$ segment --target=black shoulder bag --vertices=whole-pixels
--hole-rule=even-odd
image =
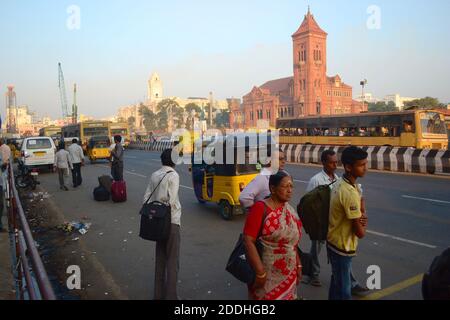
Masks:
[[[239,239],[229,259],[226,267],[226,271],[227,271],[240,281],[247,284],[252,284],[255,282],[256,274],[252,267],[247,259],[246,250],[244,240],[244,235],[240,233]],[[267,215],[267,204],[263,203],[265,204],[263,217],[257,239],[256,240],[256,246],[260,254],[261,252],[261,244],[258,238],[261,236]]]
[[[167,240],[170,234],[171,220],[171,209],[170,205],[157,201],[155,201],[148,203],[152,196],[166,176],[174,171],[171,171],[166,173],[153,191],[150,196],[147,200],[143,205],[140,212],[141,217],[140,232],[139,236],[144,240],[153,241],[160,241]]]

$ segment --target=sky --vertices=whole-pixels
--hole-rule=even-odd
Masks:
[[[6,92],[7,85],[15,85],[18,105],[27,105],[40,116],[61,117],[58,83],[58,62],[62,62],[69,105],[72,104],[72,86],[77,82],[79,113],[100,117],[114,115],[119,107],[143,101],[146,96],[148,80],[152,72],[157,71],[163,82],[165,96],[192,97],[207,97],[211,90],[216,99],[241,98],[253,88],[273,79],[292,76],[292,34],[298,29],[310,5],[312,13],[321,27],[328,33],[328,76],[339,74],[345,83],[352,85],[354,98],[361,93],[359,83],[363,78],[368,80],[367,91],[380,98],[395,93],[410,97],[435,96],[445,103],[450,102],[450,50],[448,14],[450,10],[450,1],[446,0],[295,0],[226,0],[169,0],[165,1],[143,0],[38,0],[0,0],[0,92]],[[5,112],[5,102],[2,98],[0,108],[3,119]],[[69,10],[72,5],[80,9],[79,19],[74,11]],[[377,8],[376,12],[368,9]]]

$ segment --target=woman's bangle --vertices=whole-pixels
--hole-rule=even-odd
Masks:
[[[261,275],[256,275],[257,278],[262,279],[266,278],[267,277],[267,273],[265,272]]]

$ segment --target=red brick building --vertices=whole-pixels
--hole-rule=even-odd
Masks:
[[[327,77],[327,33],[320,28],[313,15],[308,11],[299,29],[292,35],[293,45],[293,61],[294,75],[291,77],[269,81],[259,87],[254,87],[251,92],[243,97],[243,104],[232,109],[230,120],[232,128],[239,129],[257,127],[258,123],[267,123],[271,126],[275,127],[277,118],[303,117],[318,115],[327,115],[351,113],[359,113],[367,110],[367,105],[363,106],[360,102],[354,101],[352,97],[352,87],[344,83],[338,75],[331,77]]]

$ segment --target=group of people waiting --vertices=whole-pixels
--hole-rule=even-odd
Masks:
[[[294,179],[285,169],[285,154],[280,150],[279,155],[279,171],[273,175],[271,164],[264,166],[259,175],[247,185],[240,195],[240,204],[248,210],[244,231],[244,238],[248,261],[256,274],[255,282],[248,286],[249,298],[253,300],[298,300],[297,287],[302,280],[302,263],[297,249],[302,236],[302,223],[295,209],[289,204],[294,192]],[[335,173],[337,166],[337,155],[332,151],[323,152],[322,159],[324,170],[312,178],[308,186],[309,191],[320,185],[335,182],[332,186],[330,208],[329,229],[326,247],[332,271],[329,300],[350,300],[353,294],[369,290],[359,285],[352,273],[352,260],[356,255],[358,240],[364,237],[367,226],[367,219],[361,186],[356,183],[358,179],[364,177],[367,171],[367,153],[360,148],[348,147],[343,151],[341,161],[346,172],[341,179]],[[162,168],[152,174],[143,201],[158,201],[170,204],[172,209],[171,218],[172,225],[169,239],[156,243],[155,279],[154,296],[155,300],[178,300],[177,288],[179,264],[181,207],[179,199],[179,176],[175,169],[175,165],[171,158],[172,150],[168,149],[161,154]],[[312,242],[311,252],[314,262],[313,274],[302,282],[317,286],[322,286],[319,279],[320,267],[318,256],[325,243]],[[152,194],[151,200],[147,198]],[[262,244],[261,249],[257,243]]]
[[[69,176],[69,170],[72,172],[72,178],[73,188],[76,188],[82,185],[83,178],[82,180],[81,168],[85,165],[84,153],[83,149],[80,145],[78,139],[74,138],[71,145],[66,149],[64,143],[59,143],[58,150],[55,155],[55,168],[58,175],[60,189],[65,191],[69,190],[65,182],[65,177]],[[122,181],[123,177],[124,163],[123,165],[124,149],[121,143],[123,138],[119,135],[114,137],[114,145],[110,147],[111,155],[110,161],[111,167],[111,175],[115,181]]]
[[[302,265],[297,248],[302,235],[302,223],[296,211],[289,203],[293,195],[294,183],[293,178],[284,170],[285,156],[280,150],[280,165],[278,173],[274,174],[267,168],[244,189],[240,197],[241,204],[249,209],[244,230],[246,248],[249,262],[256,273],[256,282],[249,286],[249,298],[257,300],[271,300],[275,299],[292,300],[297,299],[297,286],[300,282],[318,287],[322,285],[319,278],[320,270],[319,255],[325,242],[311,241],[312,274],[302,279]],[[323,170],[310,180],[306,192],[310,192],[320,185],[329,185],[332,189],[331,193],[329,227],[326,245],[328,257],[332,267],[332,273],[329,300],[350,300],[353,294],[359,294],[368,290],[357,282],[352,272],[352,259],[356,254],[358,239],[364,237],[367,224],[367,220],[361,186],[355,182],[367,173],[367,153],[358,147],[349,147],[343,151],[341,160],[346,171],[341,179],[336,174],[338,159],[334,151],[328,150],[322,153]],[[256,244],[258,240],[262,247],[258,252]]]

